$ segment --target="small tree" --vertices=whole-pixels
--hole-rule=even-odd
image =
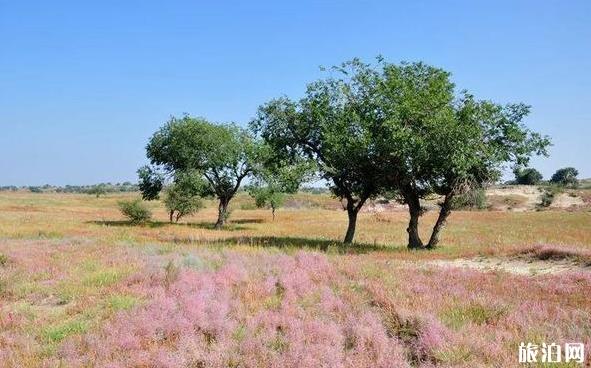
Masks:
[[[98,185],[94,185],[86,191],[87,194],[94,195],[98,198],[102,195],[106,195],[107,193],[107,186],[104,184],[96,184]]]
[[[519,168],[515,168],[513,172],[515,176],[515,183],[519,185],[535,185],[539,184],[543,177],[540,172],[533,168],[524,168],[526,169]]]
[[[207,191],[212,193],[219,200],[218,211],[218,219],[214,227],[221,228],[229,215],[228,208],[230,202],[237,192],[243,180],[252,173],[257,151],[256,142],[248,135],[246,131],[232,124],[213,124],[201,118],[194,118],[185,116],[181,118],[173,118],[152,136],[146,148],[148,157],[154,166],[140,169],[139,173],[142,180],[140,184],[144,198],[155,199],[163,185],[163,180],[166,175],[175,177],[184,173],[192,172],[199,173],[208,184]]]
[[[567,168],[562,168],[556,171],[551,177],[550,182],[556,184],[564,186],[570,186],[574,187],[578,186],[578,182],[577,175],[578,177],[578,172],[575,168],[571,167],[565,167]]]
[[[285,193],[280,190],[280,189],[273,186],[261,186],[253,185],[248,188],[249,194],[255,199],[255,203],[258,208],[269,207],[271,208],[273,222],[275,219],[275,213],[276,209],[283,205],[285,198]]]
[[[203,207],[201,196],[206,190],[207,185],[198,174],[183,174],[176,178],[175,182],[165,189],[164,203],[169,213],[169,217],[171,224],[173,221],[178,222],[183,217],[193,214]]]
[[[260,208],[267,206],[271,208],[273,221],[275,218],[275,213],[276,209],[283,205],[287,193],[296,193],[300,185],[311,177],[314,169],[314,165],[306,161],[298,161],[291,164],[282,160],[276,156],[268,146],[265,146],[266,151],[262,151],[261,157],[265,157],[255,172],[253,184],[248,187],[248,192],[255,200],[256,206]]]
[[[124,216],[128,218],[132,223],[136,224],[145,222],[150,220],[152,215],[151,211],[148,209],[141,199],[134,199],[136,200],[121,201],[118,203],[120,210]]]

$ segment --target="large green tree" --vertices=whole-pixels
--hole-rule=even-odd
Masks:
[[[232,124],[214,124],[202,118],[194,118],[186,115],[180,118],[172,118],[152,136],[146,148],[147,156],[153,167],[140,169],[141,187],[145,189],[144,196],[153,198],[162,187],[162,180],[167,176],[175,177],[183,173],[198,172],[208,184],[206,188],[206,194],[212,193],[219,201],[218,210],[218,217],[215,227],[220,229],[224,224],[229,214],[228,205],[239,189],[242,182],[253,170],[257,152],[257,146],[254,141],[244,129]]]
[[[365,91],[353,89],[351,81],[328,78],[308,85],[305,97],[296,102],[284,97],[272,100],[259,108],[257,117],[252,121],[251,126],[274,150],[279,157],[306,159],[316,163],[316,169],[322,179],[327,181],[333,194],[344,201],[348,217],[348,226],[344,239],[345,243],[353,243],[358,213],[367,200],[377,195],[380,190],[377,178],[379,173],[374,156],[375,152],[371,131],[374,123],[358,113],[364,103]]]
[[[377,68],[354,60],[351,64],[355,74],[364,75],[365,85],[370,86],[371,108],[365,110],[376,123],[373,133],[383,173],[384,185],[397,192],[401,201],[408,205],[410,218],[407,230],[409,248],[433,248],[438,244],[441,232],[452,209],[452,199],[458,195],[498,180],[501,170],[508,165],[526,165],[533,154],[545,154],[550,140],[528,129],[522,122],[529,112],[529,106],[522,104],[501,105],[488,101],[479,101],[465,91],[457,93],[447,71],[421,63],[390,64],[380,59]],[[431,194],[441,195],[440,211],[428,242],[424,244],[419,235],[419,219],[423,212],[420,200]]]

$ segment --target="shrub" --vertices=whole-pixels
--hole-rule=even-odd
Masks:
[[[487,209],[487,203],[485,191],[483,188],[478,188],[468,192],[464,194],[459,195],[453,198],[452,203],[452,209],[456,210],[461,209]]]
[[[4,254],[0,253],[0,266],[5,266],[8,262],[8,257]]]
[[[555,197],[559,194],[563,192],[563,188],[556,186],[548,186],[543,189],[543,192],[541,197],[541,201],[539,205],[539,207],[549,207],[553,202]]]
[[[121,213],[126,217],[133,223],[141,223],[150,220],[152,216],[151,212],[139,198],[134,200],[126,201],[120,201],[119,206]]]

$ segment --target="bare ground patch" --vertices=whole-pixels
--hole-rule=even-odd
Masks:
[[[554,274],[565,272],[591,272],[591,251],[577,249],[558,246],[535,246],[515,251],[506,256],[495,256],[491,257],[483,256],[468,259],[464,258],[452,260],[437,260],[429,262],[429,264],[444,267],[462,267],[486,271],[502,271],[514,274],[527,275]]]

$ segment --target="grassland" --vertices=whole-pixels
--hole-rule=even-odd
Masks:
[[[307,367],[327,366],[428,367],[517,367],[517,347],[520,341],[551,342],[581,341],[591,348],[591,274],[587,265],[591,255],[591,214],[588,210],[521,212],[463,211],[453,212],[439,248],[431,252],[410,252],[405,249],[407,214],[403,211],[367,212],[360,214],[356,245],[345,249],[339,243],[346,227],[346,216],[337,201],[325,195],[299,194],[291,198],[272,222],[270,211],[257,209],[246,195],[240,195],[233,203],[230,224],[221,232],[211,229],[217,213],[214,203],[178,224],[169,224],[161,204],[153,202],[154,221],[142,226],[130,226],[118,212],[117,201],[136,194],[109,195],[105,198],[70,194],[0,193],[0,366],[13,367],[179,367],[253,367],[262,366]],[[573,268],[557,274],[526,275],[437,265],[434,261],[468,259],[478,256],[500,260],[529,257],[545,262],[572,262]],[[428,212],[422,219],[425,236],[436,215]]]

